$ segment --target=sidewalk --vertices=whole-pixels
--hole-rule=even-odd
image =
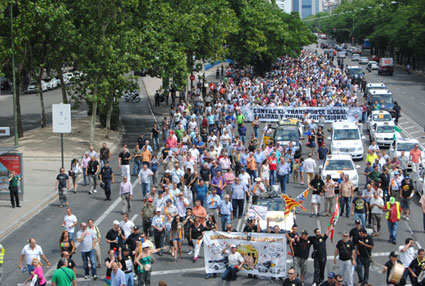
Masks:
[[[162,121],[162,116],[169,116],[170,106],[162,102],[160,107],[154,107],[155,101],[154,97],[156,90],[160,89],[162,85],[162,80],[159,78],[154,78],[149,76],[141,77],[141,82],[139,79],[139,84],[141,88],[145,88],[152,109],[156,115],[161,116],[161,118],[157,118],[158,122]],[[211,68],[205,72],[206,80],[208,82],[217,82],[215,77],[216,69],[222,66],[226,67],[229,63],[221,63]],[[198,76],[202,74],[202,71],[198,73],[194,73],[196,79],[193,83],[196,87]],[[224,79],[221,75],[219,79]]]
[[[59,172],[61,161],[60,134],[53,133],[51,125],[45,128],[33,130],[25,133],[25,137],[20,139],[17,151],[23,153],[23,171],[24,197],[21,203],[22,208],[12,208],[9,200],[0,201],[0,240],[20,226],[50,203],[58,198],[58,194],[54,189],[56,176]],[[89,148],[90,121],[91,117],[86,117],[72,120],[72,133],[68,134],[64,134],[64,163],[66,171],[68,172],[72,158],[76,158],[80,159]],[[97,152],[101,148],[102,143],[106,143],[112,154],[119,149],[119,143],[121,139],[121,130],[110,132],[110,139],[105,138],[106,130],[100,127],[99,121],[96,130],[95,142],[94,147]],[[0,142],[0,147],[13,146],[13,137]]]

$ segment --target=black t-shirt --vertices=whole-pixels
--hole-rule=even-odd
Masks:
[[[70,258],[67,258],[68,263],[67,268],[71,269],[73,270],[76,265],[74,261]],[[57,267],[58,270],[60,268],[59,264],[59,260],[58,262]]]
[[[246,232],[248,233],[257,232],[257,225],[255,225],[253,224],[251,228],[248,224],[246,225],[245,226],[243,230],[244,234]]]
[[[361,257],[370,257],[371,253],[371,249],[368,248],[360,244],[358,244],[358,249],[360,258]],[[373,240],[371,236],[367,235],[366,237],[360,239],[359,241],[363,241],[365,244],[372,245],[373,247],[374,243]]]
[[[319,178],[320,179],[316,179],[316,178],[310,181],[310,185],[317,190],[313,190],[313,194],[318,195],[322,192],[324,184],[323,180]]]
[[[64,173],[65,174],[58,174],[56,179],[59,181],[58,186],[59,189],[62,189],[67,187],[67,180],[69,180],[69,176],[68,175]]]
[[[159,133],[160,132],[156,131],[153,127],[151,131],[152,133],[152,137],[154,138],[158,138],[159,137]]]
[[[327,254],[326,249],[326,241],[328,237],[325,233],[323,236],[324,237],[310,236],[309,239],[310,241],[313,246],[315,251],[317,251],[316,257],[319,258],[326,258]]]
[[[100,159],[104,161],[106,161],[110,158],[109,157],[110,150],[107,148],[102,147],[100,150]]]
[[[360,230],[356,228],[352,228],[354,229],[351,229],[349,235],[353,243],[356,245],[360,239]]]
[[[201,167],[200,173],[199,171],[201,177],[204,181],[208,181],[210,180],[209,177],[211,173],[211,170],[210,169],[202,168]]]
[[[392,259],[388,260],[385,264],[385,265],[387,268],[386,276],[386,280],[387,282],[393,284],[393,285],[397,285],[399,284],[395,284],[391,281],[388,281],[389,276],[394,265],[394,263],[390,260]],[[403,263],[399,260],[397,260],[397,263],[401,264]]]
[[[188,186],[190,182],[191,182],[193,178],[193,174],[191,174],[185,173],[184,178],[185,185]]]
[[[106,267],[106,277],[111,277],[112,269],[113,268],[110,268]],[[104,262],[111,262],[111,260],[108,256],[107,258],[105,258]],[[117,261],[117,260],[118,259],[114,260]]]
[[[419,262],[418,258],[414,258],[416,259],[413,259],[409,266],[410,269],[417,275],[419,275],[425,265],[425,259],[421,262]]]
[[[132,266],[133,266],[132,262],[132,258],[130,256],[126,256],[122,255],[122,259],[118,261],[121,263],[122,267],[122,269],[120,269],[126,273],[128,273],[132,272]]]
[[[299,242],[295,241],[293,244],[294,252],[294,256],[305,259],[308,259],[309,255],[310,247],[311,247],[311,243],[309,239],[305,240],[301,238],[300,238]]]
[[[170,149],[171,148],[164,148],[162,152],[162,159],[165,160],[168,156]]]
[[[356,198],[353,199],[352,203],[354,206],[354,212],[357,213],[362,214],[366,213],[366,203],[365,199],[356,197]]]
[[[408,185],[404,180],[401,185],[401,195],[403,198],[407,198],[410,197],[414,189],[414,188],[411,182]]]
[[[118,249],[119,246],[121,241],[121,236],[117,233],[119,232],[113,229],[110,229],[107,233],[105,237],[106,239],[111,240],[117,240],[118,237],[118,244],[116,243],[110,243],[110,249]]]
[[[91,161],[91,159],[88,163],[87,172],[87,174],[92,175],[94,175],[96,172],[99,165],[99,162],[97,160]]]
[[[131,252],[135,250],[137,246],[137,241],[139,241],[139,238],[140,234],[132,233],[131,233],[126,240],[125,244],[126,242],[127,247]]]
[[[282,285],[285,286],[301,286],[303,285],[301,281],[297,278],[296,278],[292,281],[291,282],[289,278],[286,278],[283,283]]]
[[[101,172],[100,170],[100,175],[101,175],[103,180],[112,179],[112,176],[113,172],[111,167],[102,167]]]
[[[119,158],[121,158],[121,165],[129,165],[129,159],[127,159],[131,157],[131,155],[127,150],[125,153],[121,152],[119,154]]]
[[[292,239],[293,239],[297,240],[295,239],[299,236],[298,233],[288,232],[288,236]],[[287,240],[287,244],[291,243],[289,242],[291,241]]]
[[[352,258],[352,252],[355,248],[355,247],[354,243],[350,240],[349,240],[346,242],[343,241],[343,240],[339,240],[336,246],[339,252],[339,259],[343,261],[351,260]]]
[[[319,132],[316,134],[316,136],[318,144],[321,144],[323,142],[324,138],[323,133]]]
[[[194,225],[191,226],[190,230],[192,234],[192,239],[197,239],[201,236],[205,229],[203,225],[201,224],[197,227]]]

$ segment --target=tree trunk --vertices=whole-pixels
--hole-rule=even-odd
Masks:
[[[46,127],[46,119],[44,102],[43,93],[41,85],[42,70],[41,69],[38,79],[38,94],[40,99],[41,117],[41,128],[42,128]]]
[[[90,144],[93,145],[94,145],[95,132],[95,128],[97,113],[97,90],[94,90],[93,92],[92,107],[92,111],[90,127]]]
[[[64,104],[68,103],[67,98],[66,89],[63,77],[63,74],[61,68],[57,68],[56,71],[58,74],[60,81],[61,88],[62,94],[62,99]]]
[[[108,103],[106,119],[106,138],[110,138],[109,135],[110,135],[111,123],[111,117],[112,117],[114,97],[113,96],[109,98]]]

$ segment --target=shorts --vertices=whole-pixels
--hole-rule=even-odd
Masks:
[[[311,199],[311,203],[315,203],[320,204],[321,202],[321,196],[316,194],[313,194]]]
[[[410,200],[406,198],[404,198],[402,197],[400,201],[400,205],[403,210],[410,210]]]
[[[179,238],[175,238],[171,241],[175,241],[180,242],[183,240]]]
[[[301,274],[299,275],[304,275],[306,274],[307,266],[307,259],[302,258],[294,256],[293,259],[293,266],[297,273]]]

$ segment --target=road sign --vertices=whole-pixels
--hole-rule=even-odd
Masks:
[[[0,127],[0,136],[10,136],[10,128],[8,127]]]
[[[56,133],[71,133],[71,109],[70,104],[53,104],[52,107],[52,112],[53,132]]]
[[[194,74],[190,75],[190,80],[193,81],[195,80],[195,76],[193,75]]]

